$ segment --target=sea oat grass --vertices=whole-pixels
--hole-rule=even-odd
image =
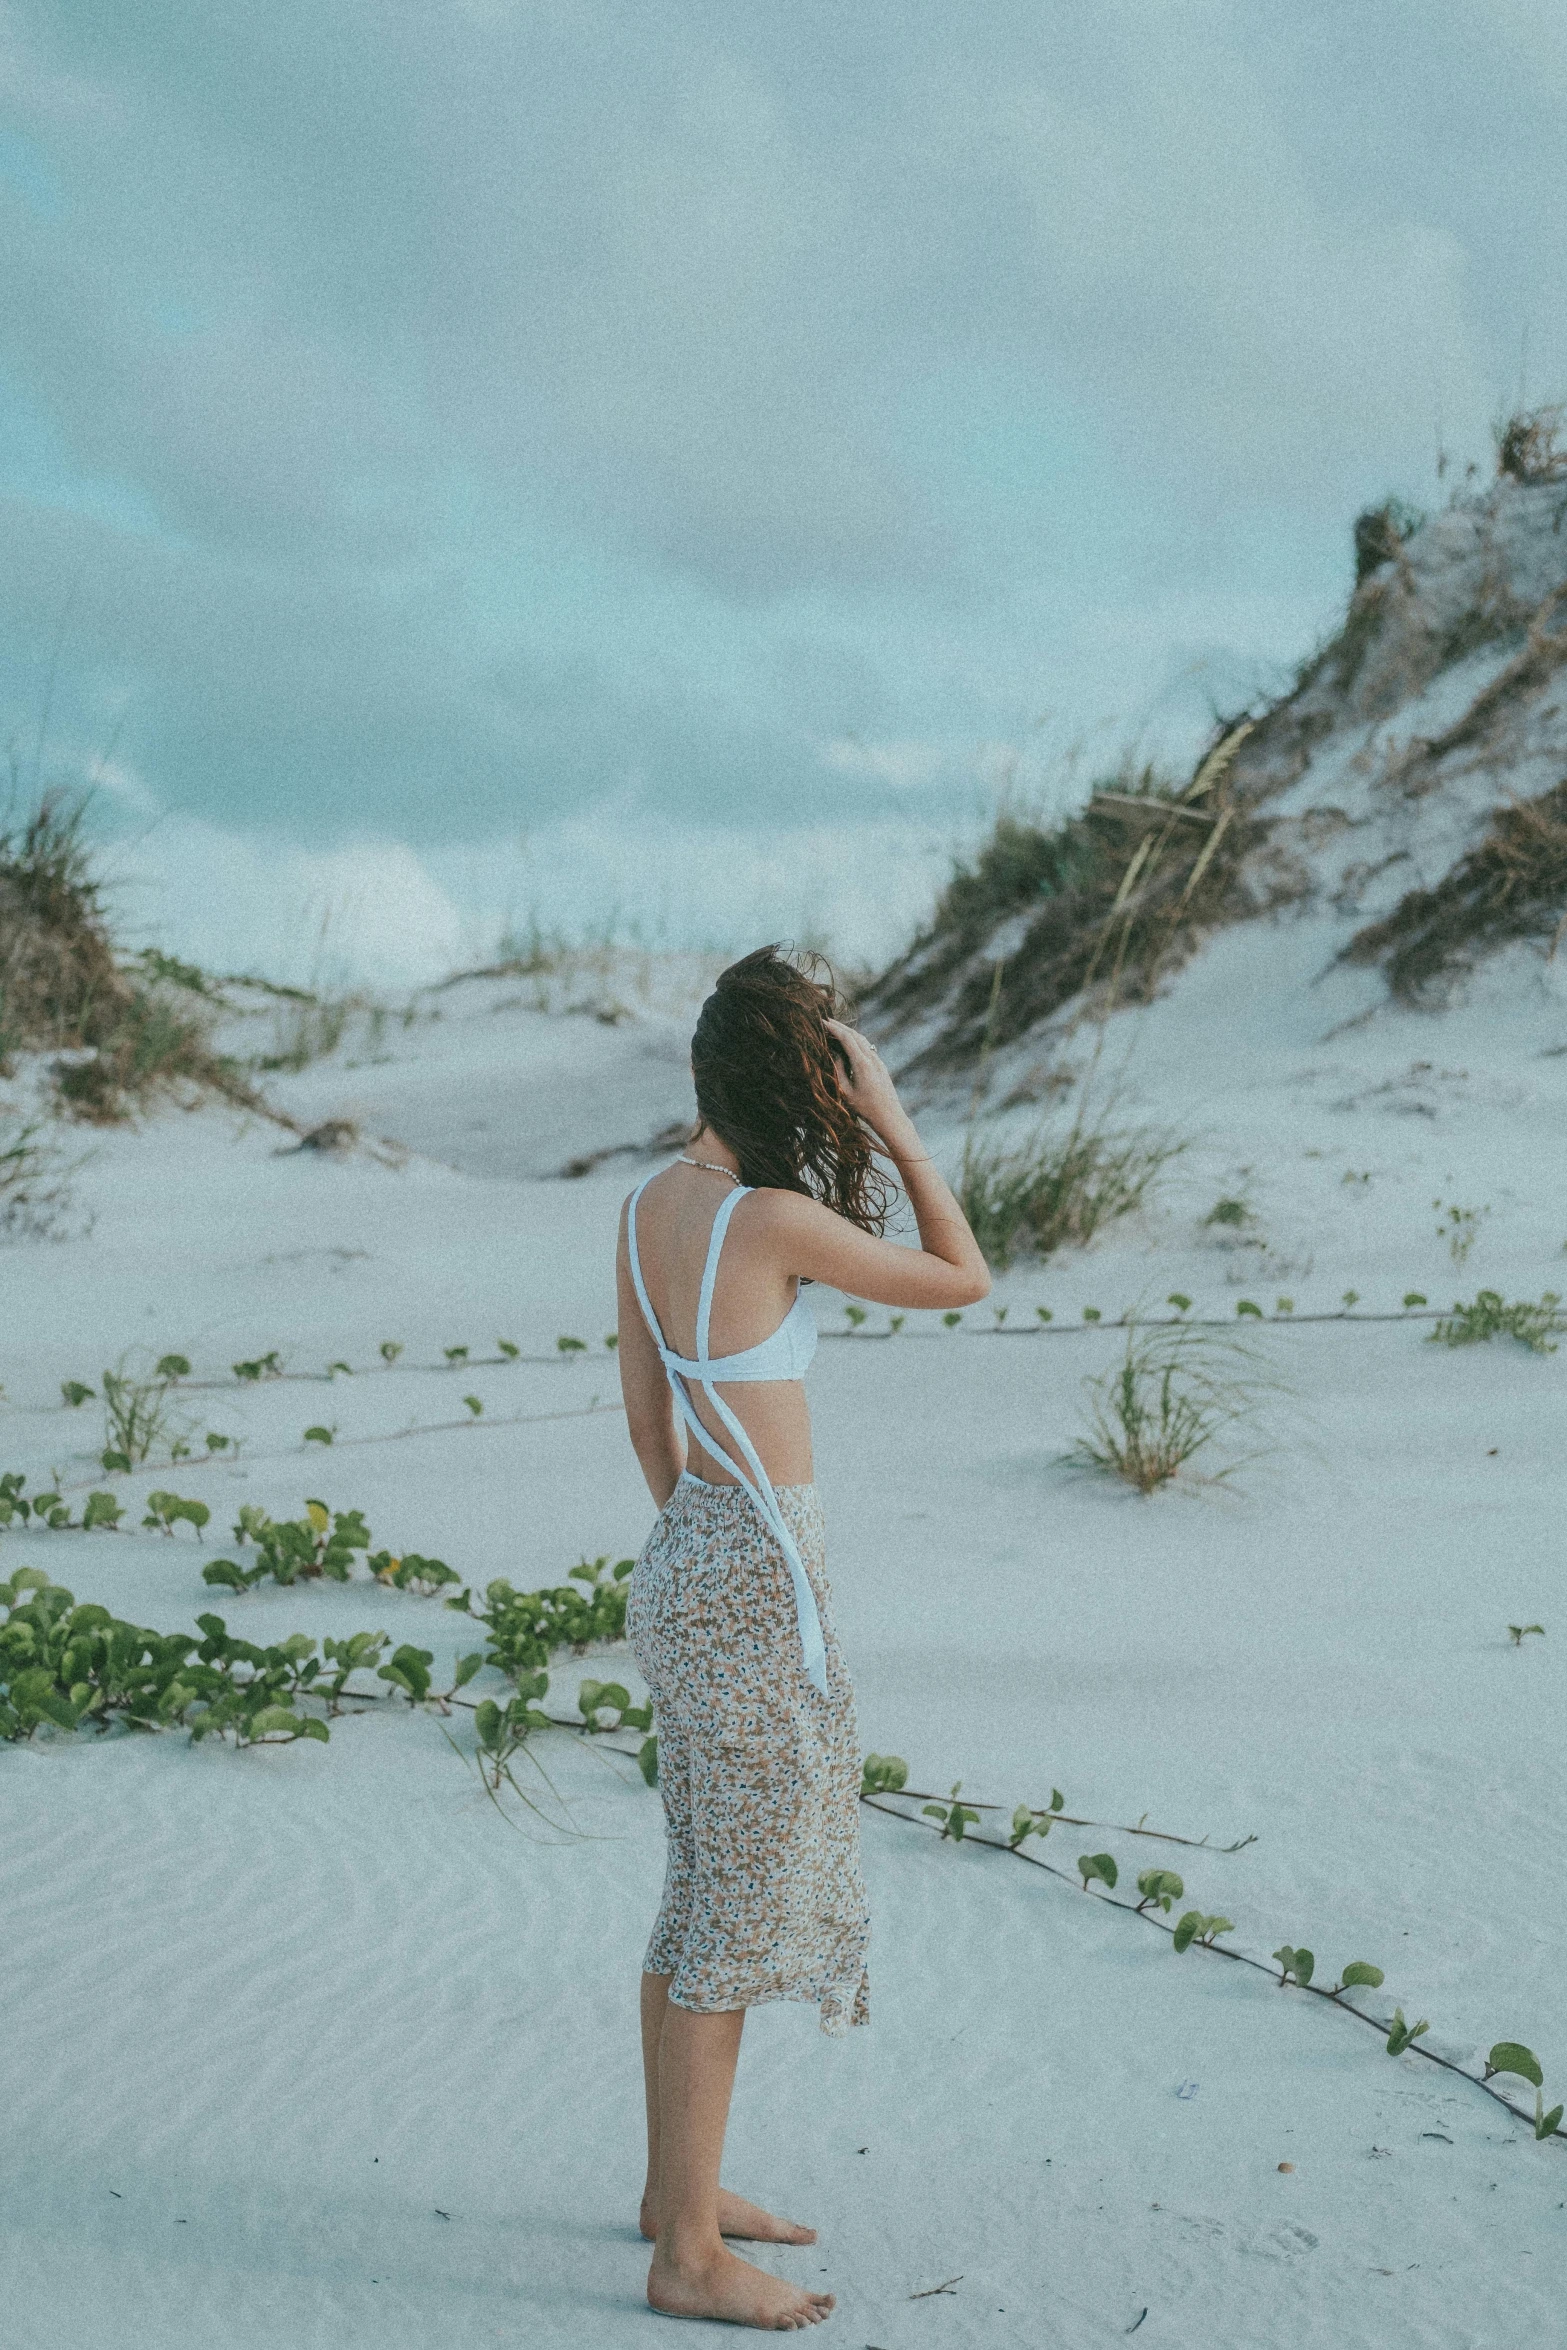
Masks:
[[[1161,1168],[1183,1145],[1152,1132],[1116,1133],[1078,1120],[1062,1135],[1039,1131],[1015,1147],[966,1144],[959,1181],[960,1203],[988,1263],[1001,1269],[1025,1252],[1043,1259],[1064,1245],[1085,1246],[1102,1227],[1138,1209]]]
[[[1275,1383],[1243,1344],[1186,1327],[1129,1332],[1122,1362],[1111,1372],[1087,1381],[1090,1425],[1071,1455],[1087,1466],[1122,1479],[1145,1497],[1173,1481],[1220,1438],[1234,1433],[1253,1419],[1262,1392]],[[1214,1483],[1234,1473],[1238,1461],[1202,1473]]]
[[[192,968],[144,953],[127,969],[117,957],[84,829],[85,799],[47,791],[27,819],[0,830],[0,1073],[23,1051],[59,1055],[53,1070],[57,1101],[68,1114],[94,1124],[122,1120],[161,1091],[214,1091],[253,1108],[261,1104],[236,1066],[213,1051],[208,1038],[216,1007],[192,981]]]

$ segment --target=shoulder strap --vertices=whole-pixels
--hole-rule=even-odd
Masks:
[[[640,1262],[636,1233],[636,1206],[643,1190],[652,1179],[650,1174],[635,1189],[628,1200],[627,1223],[628,1255],[636,1293],[647,1324],[661,1351],[665,1351],[665,1341],[646,1289]]]
[[[729,1192],[719,1207],[712,1226],[699,1297],[696,1325],[696,1361],[705,1362],[710,1358],[709,1337],[710,1313],[720,1253],[730,1218],[748,1187],[737,1186]]]

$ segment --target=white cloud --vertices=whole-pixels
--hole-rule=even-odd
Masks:
[[[121,933],[134,943],[156,943],[219,973],[249,972],[287,984],[332,985],[350,981],[392,988],[438,978],[462,961],[470,930],[458,905],[405,841],[366,839],[320,850],[176,816],[165,820],[105,858],[111,902]]]
[[[867,742],[850,737],[836,739],[823,745],[822,756],[825,764],[838,774],[872,779],[899,789],[928,785],[954,764],[952,746],[921,740]]]
[[[152,943],[217,972],[246,972],[296,986],[362,985],[389,991],[425,984],[493,957],[504,936],[526,937],[532,926],[551,936],[739,952],[774,936],[825,947],[858,965],[886,960],[903,945],[946,877],[959,837],[952,827],[892,820],[793,827],[628,824],[607,807],[586,818],[551,824],[528,836],[416,852],[401,840],[363,839],[320,851],[179,817],[165,820],[106,855],[110,902],[128,944]]]

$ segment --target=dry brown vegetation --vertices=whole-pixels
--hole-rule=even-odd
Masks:
[[[1559,403],[1509,415],[1496,430],[1498,472],[1527,485],[1567,480],[1567,449],[1561,442],[1567,410]]]
[[[1458,971],[1469,968],[1484,952],[1515,939],[1550,937],[1554,955],[1567,928],[1567,781],[1531,800],[1516,801],[1495,813],[1483,838],[1433,889],[1410,891],[1386,918],[1359,931],[1343,952],[1346,961],[1383,963],[1391,990],[1407,1002],[1428,998]]]
[[[47,792],[25,820],[0,831],[0,1074],[9,1073],[19,1052],[54,1054],[53,1083],[59,1102],[73,1116],[99,1124],[123,1118],[160,1091],[215,1091],[254,1108],[260,1101],[238,1070],[209,1047],[211,1011],[200,975],[153,956],[128,969],[116,955],[83,832],[83,802]]]
[[[959,867],[915,947],[867,991],[863,1006],[879,1022],[905,1022],[952,995],[941,1034],[918,1059],[929,1067],[961,1065],[1010,1042],[1072,999],[1092,991],[1099,1007],[1150,1000],[1161,981],[1188,959],[1208,927],[1255,909],[1241,893],[1240,866],[1265,831],[1231,787],[1230,764],[1251,726],[1246,722],[1224,730],[1183,790],[1170,787],[1148,771],[1098,787],[1081,813],[1048,830],[1004,812],[974,864]],[[977,956],[1000,922],[1025,915],[1023,933],[1005,957]]]

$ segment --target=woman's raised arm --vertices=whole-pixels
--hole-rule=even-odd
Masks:
[[[856,1031],[837,1021],[828,1022],[850,1062],[844,1098],[876,1135],[896,1167],[915,1214],[921,1246],[912,1248],[869,1235],[817,1201],[782,1191],[766,1194],[766,1225],[772,1245],[782,1252],[785,1271],[829,1284],[853,1296],[892,1306],[954,1308],[983,1300],[991,1286],[988,1268],[958,1203],[927,1152],[876,1049]]]

